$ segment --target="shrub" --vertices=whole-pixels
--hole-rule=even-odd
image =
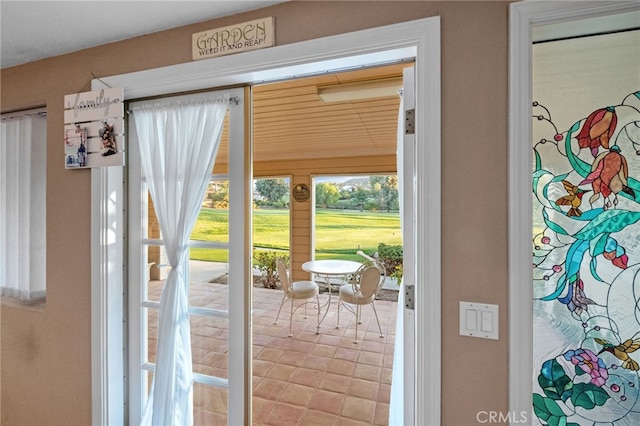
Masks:
[[[367,200],[362,208],[366,211],[377,211],[378,209],[378,205],[377,201],[371,200]]]
[[[385,269],[387,276],[394,278],[397,282],[397,286],[401,284],[403,272],[403,249],[402,245],[388,245],[381,242],[378,246],[378,258]]]
[[[254,254],[255,264],[261,272],[263,279],[263,287],[273,289],[277,288],[277,283],[278,279],[276,261],[279,258],[288,263],[288,256],[289,255],[272,251],[260,251],[254,250]]]

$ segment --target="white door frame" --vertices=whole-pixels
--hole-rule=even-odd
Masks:
[[[126,100],[185,91],[259,82],[406,59],[415,58],[416,80],[416,160],[417,168],[415,177],[416,199],[416,254],[415,311],[415,329],[421,331],[415,335],[415,425],[434,425],[440,423],[441,397],[441,232],[440,195],[441,191],[440,72],[440,18],[433,17],[212,59],[192,62],[93,80],[91,88],[124,87]],[[92,169],[92,402],[92,423],[98,426],[122,422],[124,399],[123,326],[123,308],[122,303],[124,252],[123,244],[124,226],[122,210],[124,206],[123,167]]]
[[[414,110],[416,106],[415,67],[408,67],[403,70],[402,110],[398,120],[403,122],[402,126],[398,123],[399,133],[398,138],[402,145],[398,147],[397,162],[402,164],[398,168],[398,175],[402,174],[402,191],[400,203],[403,250],[403,285],[398,298],[395,350],[394,351],[391,392],[391,400],[395,401],[400,398],[405,401],[402,407],[397,404],[390,404],[389,424],[415,424],[414,412],[416,379],[414,367],[416,362],[415,337],[416,331],[415,311],[406,307],[407,298],[405,290],[406,286],[416,283],[416,270],[407,266],[416,264],[416,206],[414,182],[414,178],[417,166],[416,161],[416,135],[408,130],[406,119],[408,112]],[[393,378],[400,382],[394,383]]]
[[[532,27],[561,23],[640,10],[640,1],[619,2],[601,1],[566,1],[550,2],[526,1],[510,5],[510,76],[509,113],[509,343],[509,409],[516,419],[521,418],[520,413],[525,413],[530,422],[533,418],[532,405],[533,382],[532,289],[532,253],[531,249],[532,213],[531,173],[532,169]]]

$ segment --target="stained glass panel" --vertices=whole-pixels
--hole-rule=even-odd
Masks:
[[[534,45],[533,159],[532,174],[533,211],[533,233],[532,244],[534,335],[533,410],[539,424],[595,424],[640,425],[640,85],[640,31],[626,32]]]

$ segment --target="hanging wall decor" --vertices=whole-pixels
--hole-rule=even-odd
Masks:
[[[94,91],[73,94],[64,96],[64,125],[65,169],[76,169],[113,166],[124,166],[124,92],[123,88],[111,88]]]
[[[294,199],[299,202],[305,202],[309,200],[310,196],[310,191],[309,187],[305,184],[297,184],[293,189],[292,194]]]
[[[275,35],[273,17],[268,17],[220,28],[200,32],[192,35],[192,59],[197,60],[244,52],[274,46],[275,42]]]

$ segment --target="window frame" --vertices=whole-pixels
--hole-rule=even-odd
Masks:
[[[26,249],[27,259],[24,259],[25,251],[15,252],[17,264],[28,264],[28,275],[29,285],[26,291],[19,288],[4,287],[0,286],[0,297],[4,300],[14,300],[22,303],[33,304],[46,302],[46,241],[47,217],[46,213],[47,173],[47,111],[46,106],[2,114],[0,118],[2,121],[22,118],[26,116],[31,116],[44,121],[36,125],[31,123],[31,139],[28,143],[28,149],[29,161],[21,163],[28,165],[25,173],[29,175],[28,182],[15,176],[5,181],[9,185],[15,183],[19,194],[29,194],[29,206],[45,206],[45,208],[29,209],[28,231]],[[6,213],[7,191],[3,191],[0,195],[0,207],[6,220]],[[15,161],[20,164],[20,152],[14,155],[0,159],[3,163]],[[20,216],[17,224],[6,227],[20,231],[24,218]],[[34,282],[42,283],[42,289],[32,290]],[[24,234],[18,236],[17,246],[21,246],[20,241]],[[4,226],[0,225],[0,232],[4,233]],[[25,278],[21,273],[20,278]],[[3,255],[4,259],[8,257]]]

